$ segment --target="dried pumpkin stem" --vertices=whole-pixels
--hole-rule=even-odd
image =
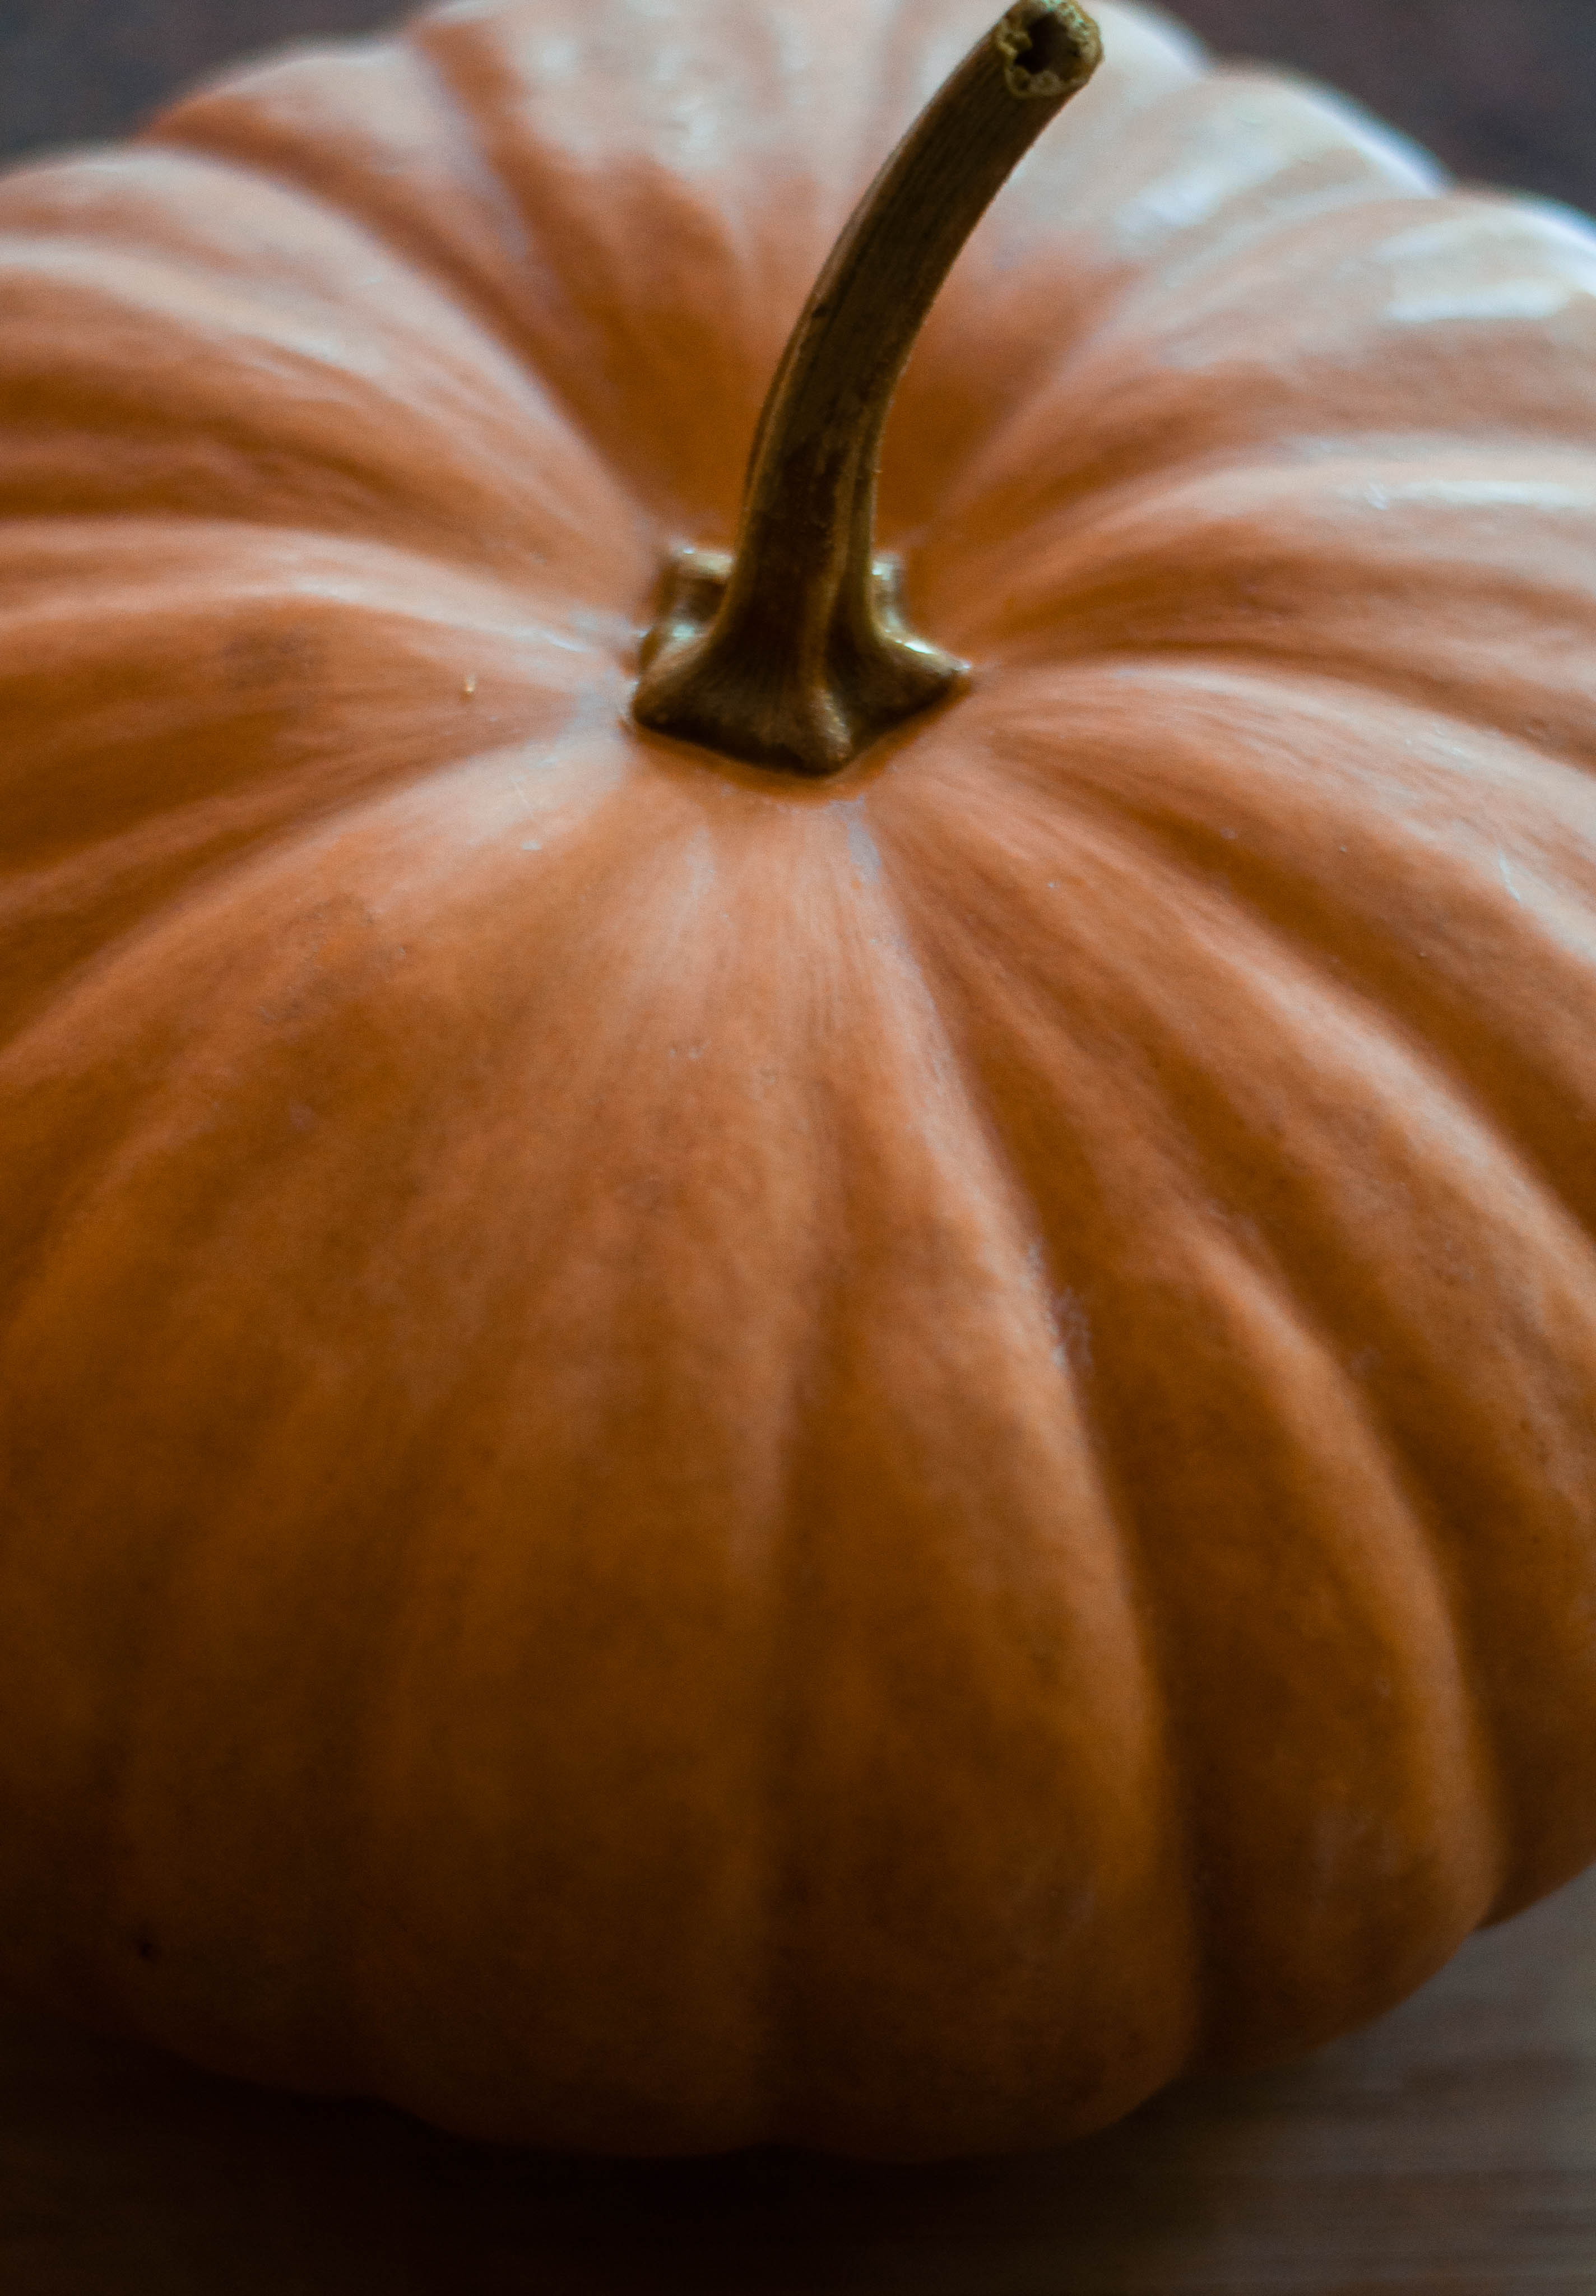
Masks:
[[[660,613],[644,643],[633,711],[641,725],[749,762],[810,775],[833,774],[883,732],[960,686],[968,666],[906,629],[899,615],[896,564],[872,554],[875,494],[881,437],[893,393],[929,309],[962,245],[1012,168],[1055,113],[1089,79],[1101,55],[1096,25],[1070,0],[1018,0],[946,81],[883,168],[834,247],[782,357],[755,437],[735,553],[680,549],[667,570]]]

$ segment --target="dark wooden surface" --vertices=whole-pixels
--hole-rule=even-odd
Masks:
[[[380,2109],[271,2097],[20,2014],[0,2019],[0,2288],[14,2296],[1596,2296],[1596,1875],[1505,1929],[1480,1938],[1420,1996],[1379,2026],[1278,2075],[1187,2087],[1069,2153],[911,2172],[769,2154],[708,2163],[620,2167],[496,2155],[451,2144]],[[1523,184],[1596,208],[1596,0],[1190,0],[1183,12],[1224,49],[1288,60],[1350,88],[1467,173]],[[381,0],[0,0],[0,153],[117,132],[196,72],[283,37],[369,29],[392,12]]]
[[[1432,1985],[1382,2023],[1281,2073],[1186,2085],[1113,2129],[1061,2153],[907,2170],[770,2153],[688,2163],[604,2164],[495,2153],[453,2143],[381,2109],[271,2096],[23,2016],[0,2020],[0,2284],[10,2296],[1592,2296],[1596,2290],[1596,1874],[1510,1925],[1476,1939]]]

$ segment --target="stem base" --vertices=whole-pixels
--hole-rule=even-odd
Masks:
[[[792,647],[788,629],[761,633],[757,617],[745,611],[732,627],[726,597],[734,563],[732,553],[684,546],[675,552],[665,571],[659,612],[642,644],[633,716],[645,726],[758,766],[817,777],[837,773],[881,734],[967,685],[969,665],[912,632],[903,617],[901,562],[889,554],[872,556],[863,615],[845,616],[828,634],[822,661],[812,664]]]

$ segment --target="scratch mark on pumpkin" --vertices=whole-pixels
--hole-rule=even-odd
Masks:
[[[1515,902],[1523,905],[1523,897],[1513,880],[1505,853],[1499,846],[1498,850],[1499,871],[1504,887]]]

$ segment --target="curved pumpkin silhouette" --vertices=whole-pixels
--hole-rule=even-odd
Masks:
[[[916,352],[888,433],[880,532],[904,553],[916,625],[977,665],[972,690],[818,785],[729,765],[628,722],[634,643],[669,544],[728,538],[757,406],[810,277],[879,159],[980,24],[954,0],[485,0],[373,44],[289,54],[201,91],[133,144],[12,172],[0,186],[0,637],[4,676],[0,1938],[9,1982],[216,2066],[300,2087],[375,2093],[463,2131],[543,2144],[664,2151],[777,2138],[899,2156],[1052,2142],[1115,2117],[1184,2068],[1278,2056],[1379,2013],[1494,1919],[1596,1857],[1596,237],[1544,204],[1445,186],[1426,160],[1334,99],[1255,70],[1216,70],[1167,22],[1105,6],[1106,68],[980,226]]]

